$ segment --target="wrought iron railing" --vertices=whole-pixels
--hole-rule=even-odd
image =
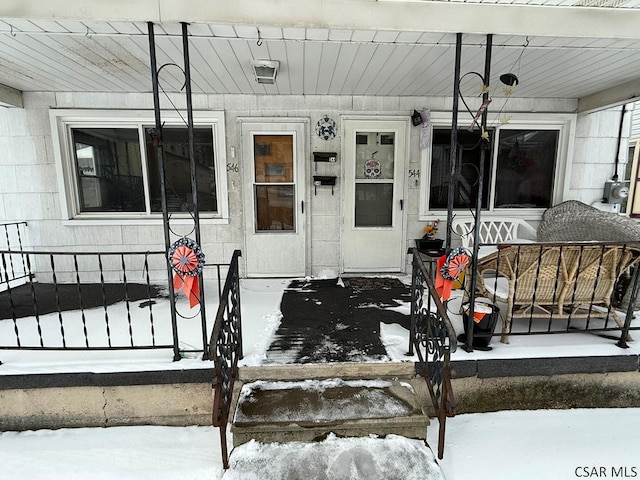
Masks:
[[[640,330],[640,324],[632,324],[640,280],[638,273],[640,258],[640,243],[600,242],[574,242],[546,243],[502,244],[483,245],[479,250],[485,254],[478,259],[475,275],[467,275],[466,295],[476,306],[475,297],[484,297],[499,308],[503,327],[501,332],[489,332],[489,336],[501,335],[503,342],[507,343],[509,336],[587,332],[617,339],[619,347],[626,348],[630,330]],[[473,314],[468,314],[467,319],[467,347],[473,345]],[[475,289],[470,285],[475,281]]]
[[[0,292],[5,291],[9,285],[17,285],[25,282],[28,277],[28,272],[24,256],[20,253],[23,249],[24,240],[25,234],[24,230],[27,224],[26,222],[12,222],[0,224],[0,250],[15,251],[15,253],[7,253],[0,264]]]
[[[220,300],[213,329],[209,343],[209,359],[214,360],[215,372],[215,378],[213,384],[214,395],[212,417],[213,425],[219,428],[221,441],[223,465],[226,470],[229,466],[226,433],[232,402],[234,384],[238,370],[238,360],[243,357],[242,342],[242,335],[238,259],[241,255],[240,250],[235,250],[231,262]]]
[[[16,250],[0,250],[1,284],[6,287],[0,294],[0,349],[43,350],[107,350],[172,348],[177,358],[190,353],[208,353],[209,325],[185,321],[173,328],[168,306],[166,278],[167,253],[159,251],[133,252],[63,252]],[[228,268],[228,264],[205,264],[205,269],[215,269],[220,296],[223,270]],[[26,283],[15,286],[15,279],[26,278]]]
[[[409,355],[417,354],[416,373],[425,379],[439,423],[438,457],[442,460],[444,453],[444,440],[446,429],[446,418],[455,415],[455,404],[451,381],[453,373],[450,363],[450,356],[456,349],[456,338],[454,330],[447,315],[446,309],[440,300],[435,288],[432,274],[425,265],[417,249],[412,248],[412,274],[411,297],[411,326],[409,346]]]

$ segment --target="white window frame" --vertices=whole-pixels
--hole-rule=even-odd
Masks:
[[[49,111],[62,215],[72,224],[81,223],[85,225],[93,222],[99,224],[145,224],[162,222],[162,212],[150,212],[149,199],[145,193],[145,212],[79,212],[78,182],[76,180],[71,128],[100,128],[111,127],[136,129],[140,134],[140,138],[144,138],[143,128],[155,125],[155,115],[153,110],[99,110],[53,109]],[[200,218],[203,222],[225,224],[229,223],[228,192],[227,185],[225,129],[224,111],[193,111],[194,126],[212,128],[214,146],[214,164],[216,179],[217,212],[200,212]],[[186,127],[183,119],[187,117],[186,112],[162,111],[162,123],[168,127]],[[146,166],[146,142],[142,141],[140,146],[143,165],[143,183],[148,193],[148,172]],[[172,220],[188,222],[193,221],[188,213],[177,213],[172,213]]]
[[[569,171],[572,158],[573,145],[575,137],[576,115],[570,114],[504,113],[511,117],[509,123],[502,125],[495,125],[489,124],[488,128],[492,129],[491,136],[491,158],[487,158],[486,168],[491,168],[491,184],[489,190],[488,209],[482,209],[483,215],[492,216],[516,215],[521,218],[535,220],[540,218],[544,208],[494,208],[495,190],[495,182],[498,150],[497,145],[500,130],[515,129],[559,130],[557,160],[554,175],[552,204],[560,203],[568,191]],[[429,203],[432,149],[431,144],[426,148],[421,150],[421,174],[419,208],[419,221],[431,221],[442,218],[447,209],[429,210]],[[451,128],[451,112],[431,112],[430,138],[433,138],[433,128]],[[458,128],[465,128],[470,121],[468,116],[459,115],[458,122]],[[468,210],[456,209],[457,215],[461,217],[472,216]]]

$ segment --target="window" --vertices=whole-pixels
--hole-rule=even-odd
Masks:
[[[543,119],[539,117],[532,121],[533,116],[516,119],[505,125],[488,128],[490,140],[485,156],[482,199],[482,209],[490,212],[504,209],[541,210],[550,207],[561,194],[566,164],[565,152],[569,127],[574,117],[558,114]],[[422,171],[428,175],[422,175],[420,213],[423,220],[429,219],[433,211],[447,210],[451,169],[450,165],[451,137],[450,119],[443,114],[432,115],[431,148],[424,149],[422,155]],[[475,210],[479,185],[481,147],[478,130],[469,132],[466,128],[458,128],[458,182],[454,189],[454,209],[470,211]]]
[[[140,152],[140,144],[137,130],[128,128],[78,128],[70,130],[74,147],[79,207],[79,212],[144,212],[145,208],[142,167]]]
[[[458,181],[454,191],[454,208],[475,208],[478,193],[481,151],[480,144],[480,136],[478,132],[469,132],[461,129],[458,133],[458,157],[457,161]],[[448,209],[449,186],[451,173],[450,161],[451,149],[451,129],[435,128],[433,132],[431,167],[431,178],[429,204],[431,209]],[[483,193],[482,205],[485,209],[488,204],[488,190],[490,175],[490,168],[491,150],[486,150],[485,155],[485,165],[483,179]]]
[[[512,129],[504,129],[499,132],[496,172],[494,207],[499,208],[509,207],[514,208],[547,208],[551,206],[551,202],[558,149],[559,130]]]
[[[154,123],[153,112],[96,111],[87,113],[79,111],[53,110],[51,114],[58,165],[64,179],[63,203],[68,218],[97,218],[102,219],[159,217],[162,211],[160,174],[153,137]],[[202,218],[227,218],[225,155],[224,150],[224,122],[222,113],[215,112],[197,115],[194,111],[194,141],[197,199]],[[181,119],[163,113],[163,146],[165,169],[165,183],[168,212],[176,213],[193,211],[194,203],[192,192],[189,153],[188,130]]]

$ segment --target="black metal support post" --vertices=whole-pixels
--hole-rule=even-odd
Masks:
[[[158,71],[156,59],[156,54],[154,32],[154,26],[152,22],[148,22],[148,32],[153,94],[155,121],[154,144],[156,148],[157,161],[160,180],[160,188],[165,244],[165,252],[169,251],[171,244],[167,203],[165,177],[165,166],[162,141],[162,123],[160,109],[160,104],[158,86]],[[167,261],[168,288],[171,311],[171,319],[173,339],[173,351],[174,355],[173,360],[178,362],[181,358],[179,348],[176,308],[175,307],[175,297],[173,287],[173,271],[168,258]]]
[[[448,194],[447,223],[445,248],[448,253],[451,248],[451,238],[453,214],[455,195],[455,187],[458,181],[457,154],[458,149],[457,128],[458,121],[459,99],[460,67],[461,61],[462,33],[457,33],[456,38],[456,51],[455,56],[454,79],[453,105],[452,110],[451,145],[450,168],[451,171]]]
[[[479,238],[483,193],[483,181],[486,157],[486,152],[489,147],[489,140],[482,137],[480,143],[481,147],[479,171],[478,188],[475,213],[475,221],[473,251],[471,267],[471,285],[469,295],[469,311],[467,321],[468,332],[464,349],[469,352],[473,350],[473,336],[474,314],[477,273],[477,260],[480,237]],[[492,35],[488,33],[487,38],[485,56],[485,65],[483,79],[484,86],[490,85],[490,73],[492,46]],[[481,123],[481,135],[486,132],[488,108],[485,108],[482,114]],[[490,95],[485,87],[482,99],[484,104],[488,99]]]
[[[197,183],[197,176],[195,158],[193,114],[189,53],[188,30],[188,24],[183,21],[182,26],[183,54],[184,60],[185,87],[187,110],[189,154],[193,209],[193,215],[196,243],[201,246],[202,245],[201,238],[199,215]],[[200,297],[199,300],[203,346],[203,360],[208,360],[208,344],[206,318],[204,283],[203,275],[201,272],[198,277]]]

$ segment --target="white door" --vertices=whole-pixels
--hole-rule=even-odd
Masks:
[[[304,167],[306,155],[305,142],[305,122],[287,122],[242,122],[242,147],[244,180],[245,248],[243,254],[246,264],[246,275],[252,277],[291,277],[306,275],[305,196]]]
[[[404,164],[408,149],[408,120],[344,120],[343,154],[345,169],[345,209],[342,245],[343,272],[403,272],[405,255],[404,242]]]

